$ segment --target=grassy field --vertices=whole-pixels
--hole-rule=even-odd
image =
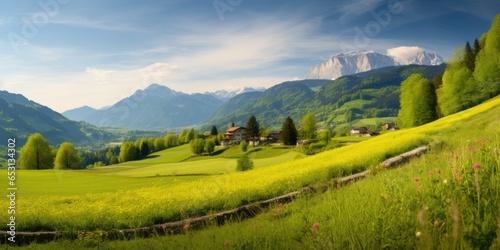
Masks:
[[[332,150],[313,156],[242,173],[233,173],[203,178],[188,182],[101,194],[91,194],[74,196],[19,198],[19,205],[24,208],[19,214],[20,230],[84,229],[89,230],[144,226],[206,213],[210,211],[232,208],[246,202],[272,197],[312,184],[377,166],[380,161],[418,146],[433,141],[437,143],[431,155],[411,163],[409,168],[393,171],[383,171],[365,181],[387,175],[386,179],[380,179],[370,186],[361,183],[345,189],[353,190],[355,196],[333,190],[324,195],[301,199],[292,214],[272,211],[258,218],[266,222],[257,222],[257,230],[251,231],[255,224],[230,225],[226,227],[191,234],[140,241],[130,244],[145,244],[177,246],[181,245],[202,248],[209,246],[220,248],[227,239],[236,248],[269,248],[285,244],[293,249],[311,245],[317,248],[399,248],[397,242],[414,247],[444,241],[443,246],[474,244],[485,244],[495,239],[499,216],[498,153],[494,150],[500,148],[499,127],[500,98],[496,98],[484,104],[420,127],[388,133],[366,141]],[[444,191],[442,186],[430,186],[438,183],[455,184],[454,177],[460,185]],[[475,177],[478,173],[471,167],[477,163],[481,165],[482,177]],[[436,218],[443,231],[432,231]],[[468,233],[482,238],[471,241],[464,235]],[[337,230],[339,225],[351,225],[349,229]],[[482,187],[478,196],[476,190],[478,181]],[[450,157],[450,151],[457,152],[458,158]],[[456,236],[455,229],[458,225],[462,234]],[[440,206],[428,213],[426,207]],[[118,247],[127,243],[109,243]],[[457,213],[461,219],[457,224],[455,217]],[[446,179],[432,179],[440,176]],[[432,192],[445,192],[438,195]]]
[[[402,133],[425,133],[434,138],[435,143],[431,151],[421,157],[412,160],[402,168],[390,170],[374,168],[375,173],[363,180],[339,188],[333,188],[322,194],[306,195],[299,198],[292,203],[283,205],[277,204],[255,218],[241,222],[236,220],[222,227],[208,224],[208,228],[200,231],[186,231],[168,236],[126,241],[106,241],[94,236],[83,237],[75,241],[63,241],[41,245],[31,245],[30,249],[55,249],[62,248],[83,249],[97,246],[104,249],[135,249],[139,248],[160,249],[371,249],[499,249],[500,219],[500,97],[492,101],[472,109],[421,127],[384,135],[395,137]],[[371,140],[356,145],[368,144]],[[388,138],[373,145],[379,145]]]

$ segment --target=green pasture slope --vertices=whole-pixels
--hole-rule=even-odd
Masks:
[[[19,187],[18,194],[24,197],[57,196],[82,195],[93,193],[99,193],[123,191],[159,186],[165,187],[201,178],[205,176],[222,174],[236,171],[236,157],[242,154],[239,147],[231,148],[215,156],[203,156],[193,157],[188,144],[154,153],[143,160],[84,170],[43,170],[39,171],[23,170],[17,170],[17,183]],[[253,160],[256,168],[264,167],[294,159],[300,153],[289,150],[267,148],[248,153]],[[162,177],[160,178],[131,178],[133,177]],[[1,183],[2,187],[7,183]],[[250,151],[255,150],[250,147]],[[228,156],[234,158],[224,158]]]
[[[500,96],[481,105],[420,127],[400,131],[382,136],[378,147],[385,145],[388,137],[406,134],[422,133],[430,136],[435,143],[427,154],[412,160],[402,168],[389,170],[374,168],[375,173],[365,179],[343,187],[330,189],[322,194],[306,195],[289,204],[276,205],[255,218],[241,222],[236,220],[221,227],[208,225],[207,229],[199,231],[186,231],[167,236],[121,241],[108,241],[93,235],[73,241],[64,240],[47,244],[32,244],[28,249],[82,249],[96,247],[107,249],[310,249],[500,249],[500,219]],[[372,144],[376,139],[343,148],[357,148]]]

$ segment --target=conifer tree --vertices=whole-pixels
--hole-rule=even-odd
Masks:
[[[464,55],[464,63],[467,68],[472,72],[474,71],[475,65],[475,55],[474,51],[471,47],[469,42],[467,41],[465,46]]]
[[[295,125],[292,119],[288,116],[285,120],[282,126],[281,131],[281,138],[285,146],[286,145],[296,145],[297,143],[297,130]]]
[[[213,136],[217,136],[218,134],[218,133],[217,129],[215,125],[213,125],[211,129],[210,135]]]
[[[259,123],[257,121],[255,116],[253,115],[252,115],[247,122],[246,127],[246,139],[251,142],[252,145],[255,146],[255,142],[258,141],[259,141],[260,133]]]

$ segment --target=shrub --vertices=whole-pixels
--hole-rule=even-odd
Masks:
[[[247,143],[244,139],[243,141],[241,141],[240,145],[241,149],[243,152],[247,152],[248,148],[248,144],[249,146],[248,141]]]
[[[247,156],[249,155],[243,154],[237,161],[237,171],[245,171],[253,169],[254,167],[253,161]]]

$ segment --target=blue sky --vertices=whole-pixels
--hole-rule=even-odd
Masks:
[[[372,50],[386,54],[388,49],[401,46],[416,46],[439,53],[447,59],[456,47],[479,36],[488,29],[495,15],[500,12],[499,0],[442,0],[428,1],[406,0],[344,0],[340,1],[304,0],[218,0],[108,1],[58,0],[10,1],[0,3],[0,89],[20,94],[60,112],[85,105],[97,108],[111,104],[154,82],[187,93],[232,89],[245,86],[268,87],[284,81],[303,78],[311,67],[338,53],[362,50]]]

